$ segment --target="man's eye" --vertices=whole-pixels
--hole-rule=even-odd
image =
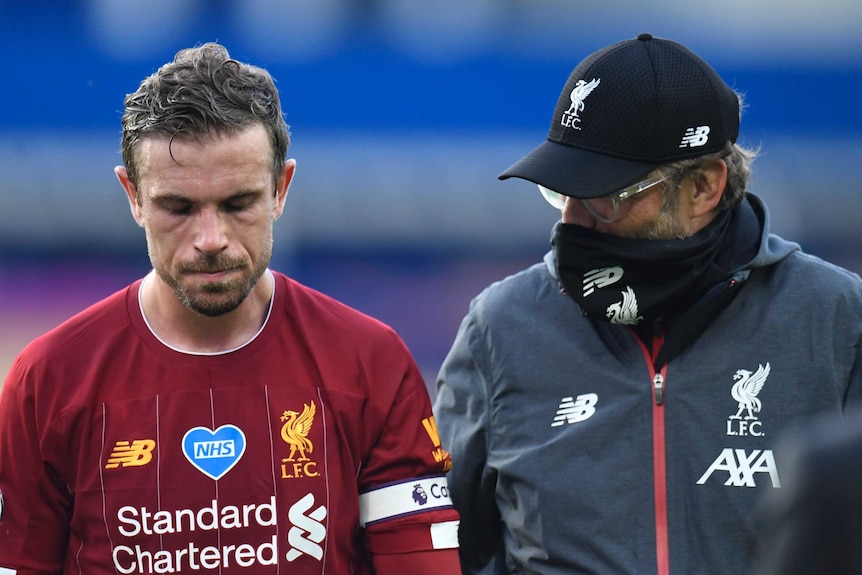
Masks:
[[[229,201],[224,204],[226,211],[233,212],[237,212],[242,211],[246,209],[252,204],[253,200],[252,198],[240,198]]]
[[[172,214],[181,215],[189,213],[191,208],[191,204],[184,202],[176,202],[172,201],[170,202],[165,202],[161,205],[165,210]]]

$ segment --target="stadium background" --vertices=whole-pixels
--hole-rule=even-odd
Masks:
[[[410,346],[430,385],[472,297],[484,286],[541,259],[556,215],[531,185],[518,181],[498,182],[495,176],[544,138],[556,99],[568,72],[581,58],[601,46],[645,32],[682,41],[711,62],[730,85],[746,94],[741,143],[762,149],[752,188],[771,206],[774,231],[800,242],[807,251],[862,271],[862,112],[862,4],[854,0],[727,0],[709,5],[681,0],[314,0],[147,0],[0,0],[0,360],[0,375],[5,375],[15,354],[34,336],[149,271],[143,233],[134,223],[111,169],[119,163],[119,122],[123,96],[181,48],[211,40],[222,41],[236,58],[267,67],[277,80],[294,142],[289,154],[299,162],[285,214],[278,224],[273,267],[392,325]]]

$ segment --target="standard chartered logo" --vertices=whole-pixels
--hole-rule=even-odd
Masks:
[[[322,505],[310,512],[309,511],[315,503],[313,494],[309,493],[289,508],[289,520],[293,524],[288,533],[288,543],[293,547],[286,553],[286,558],[292,562],[304,554],[310,555],[319,561],[323,555],[323,550],[319,543],[326,537],[326,529],[322,523],[327,513],[326,508]]]
[[[138,545],[116,545],[111,553],[116,571],[125,575],[136,573],[175,573],[191,571],[218,569],[231,566],[248,567],[255,565],[277,565],[277,540],[274,534],[270,540],[258,545],[247,544],[216,546],[202,546],[193,541],[180,548],[169,550],[150,551]],[[117,513],[119,535],[127,537],[173,534],[189,532],[239,529],[257,526],[267,527],[276,525],[276,500],[274,495],[267,504],[219,507],[215,499],[210,505],[196,510],[186,509],[167,511],[161,510],[154,512],[145,507],[122,506]]]
[[[273,495],[267,503],[219,506],[216,499],[210,505],[197,509],[163,510],[153,511],[146,507],[124,506],[117,510],[118,535],[128,538],[188,533],[191,541],[174,549],[153,551],[139,544],[119,544],[114,546],[112,556],[115,570],[123,575],[176,573],[239,567],[244,568],[278,564],[279,556],[277,535],[273,535],[262,542],[237,544],[203,545],[201,538],[202,532],[278,526],[276,500]],[[327,513],[325,505],[315,506],[314,494],[308,493],[288,509],[288,518],[290,527],[286,536],[289,549],[284,556],[291,563],[303,555],[321,561],[323,557],[322,543],[327,533],[324,523]]]

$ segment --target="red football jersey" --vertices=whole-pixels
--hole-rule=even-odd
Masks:
[[[270,314],[259,334],[243,347],[217,354],[192,354],[174,350],[158,340],[147,326],[139,306],[139,281],[98,303],[31,343],[17,358],[0,394],[0,573],[70,573],[371,574],[370,554],[417,552],[457,547],[457,513],[452,509],[444,473],[452,463],[440,446],[425,383],[404,344],[391,328],[275,272],[275,288]]]

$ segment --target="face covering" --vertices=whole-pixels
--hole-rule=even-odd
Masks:
[[[707,226],[694,235],[685,239],[655,240],[624,238],[600,233],[572,224],[558,224],[552,237],[557,272],[564,289],[578,304],[584,315],[592,319],[616,324],[631,325],[653,321],[661,317],[676,303],[704,280],[721,246],[731,218],[729,210],[724,210]]]

